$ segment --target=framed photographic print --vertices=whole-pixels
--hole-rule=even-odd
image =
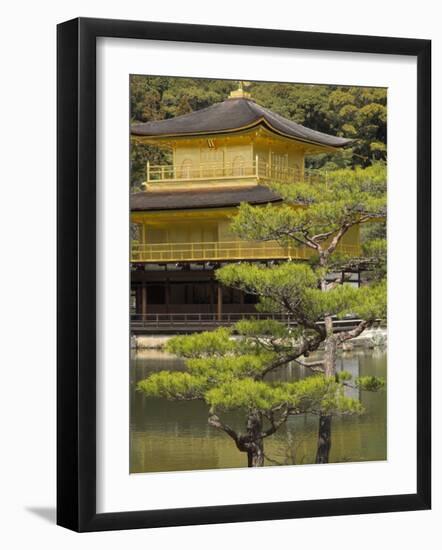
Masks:
[[[424,40],[78,18],[58,25],[58,524],[77,531],[91,531],[429,509],[430,499],[430,41]]]

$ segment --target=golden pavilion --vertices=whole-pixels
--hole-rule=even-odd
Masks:
[[[210,319],[235,321],[240,316],[254,312],[255,297],[219,285],[215,277],[215,269],[228,262],[248,261],[271,262],[292,259],[306,260],[310,251],[303,248],[283,247],[275,242],[244,242],[229,231],[231,218],[240,204],[246,202],[255,205],[278,204],[282,200],[264,184],[271,182],[287,183],[326,177],[324,173],[304,170],[305,156],[326,152],[335,152],[352,141],[322,133],[302,126],[257,104],[241,86],[227,100],[188,114],[165,120],[134,124],[131,129],[132,138],[140,142],[170,150],[172,162],[166,165],[152,165],[148,162],[146,168],[146,178],[141,191],[131,194],[131,221],[136,230],[131,243],[131,311],[133,320],[143,321],[138,325],[162,328],[161,323]],[[346,235],[342,246],[353,250],[359,241],[357,227]]]

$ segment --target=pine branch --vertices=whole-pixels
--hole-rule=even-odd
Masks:
[[[287,420],[291,409],[288,406],[285,410],[277,420],[274,419],[273,412],[270,413],[267,417],[270,423],[270,427],[267,429],[261,432],[261,438],[265,438],[275,433]]]
[[[280,357],[272,363],[261,373],[260,378],[262,379],[270,372],[276,369],[286,365],[291,362],[297,360],[300,356],[304,355],[309,352],[316,351],[323,339],[322,336],[316,336],[310,339],[306,338],[303,341],[296,350]]]
[[[213,412],[209,410],[208,424],[215,428],[223,431],[233,439],[238,446],[239,443],[239,437],[235,430],[234,430],[227,424],[223,423],[217,415]]]
[[[334,231],[332,230],[327,232],[326,232],[312,236],[311,239],[316,242],[320,242],[324,240],[325,240],[332,235],[333,235]]]
[[[363,320],[353,329],[349,331],[341,333],[337,335],[338,341],[341,343],[354,338],[360,335],[363,331],[371,326],[374,322],[374,320]]]
[[[340,241],[345,234],[351,226],[356,224],[347,223],[344,223],[340,228],[336,234],[331,241],[329,246],[326,248],[325,253],[327,257],[333,253],[338,245]]]
[[[298,359],[293,360],[301,366],[309,369],[314,372],[316,372],[323,373],[324,371],[323,367],[324,363],[324,361],[318,361],[307,363],[303,362]]]

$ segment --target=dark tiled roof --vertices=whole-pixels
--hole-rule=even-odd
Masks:
[[[200,110],[174,118],[131,125],[132,135],[153,137],[209,134],[230,132],[236,130],[261,124],[276,132],[294,139],[316,144],[334,147],[343,147],[354,140],[333,136],[307,128],[285,118],[280,115],[269,110],[248,99],[242,98],[238,99],[229,99]]]
[[[150,211],[171,210],[233,207],[245,202],[256,205],[282,201],[279,197],[269,189],[263,186],[255,186],[243,188],[220,188],[212,190],[205,189],[197,190],[152,191],[148,192],[141,192],[132,194],[130,199],[131,211]]]

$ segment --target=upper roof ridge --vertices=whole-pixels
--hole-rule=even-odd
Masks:
[[[230,133],[252,127],[262,121],[274,132],[291,139],[322,146],[333,147],[342,147],[354,141],[348,139],[331,135],[305,127],[278,114],[256,103],[252,98],[242,96],[232,97],[199,110],[172,118],[135,124],[131,128],[131,134],[139,136],[145,136],[151,138],[208,135]]]

